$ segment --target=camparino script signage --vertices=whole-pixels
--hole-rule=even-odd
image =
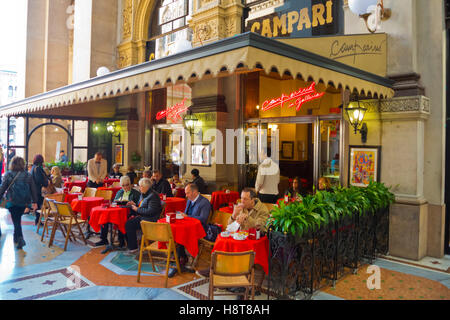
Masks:
[[[342,0],[284,0],[284,4],[273,9],[270,14],[256,18],[251,18],[257,14],[257,10],[251,11],[249,17],[246,22],[245,30],[257,33],[267,37],[305,37],[340,34],[343,29],[343,21]]]

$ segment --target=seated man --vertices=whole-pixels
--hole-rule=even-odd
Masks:
[[[228,224],[235,222],[235,221],[240,224],[240,230],[247,230],[251,228],[259,228],[263,231],[266,231],[266,222],[270,215],[269,211],[265,205],[258,199],[256,194],[254,190],[250,188],[245,188],[241,193],[241,203],[235,207],[233,213],[229,219]]]
[[[153,173],[151,180],[153,181],[152,189],[158,193],[159,194],[164,194],[168,197],[173,197],[172,190],[172,189],[169,182],[165,179],[163,179],[163,177],[159,170],[154,170]]]
[[[197,219],[201,222],[206,233],[207,231],[207,223],[210,213],[212,209],[210,202],[204,197],[199,193],[198,186],[193,183],[189,183],[185,188],[186,196],[188,200],[184,215],[186,217],[191,217]],[[184,269],[188,259],[183,245],[177,245],[177,254],[179,259],[180,267]],[[168,277],[173,277],[178,270],[174,268],[170,270]]]
[[[123,176],[121,172],[120,171],[120,165],[118,164],[114,164],[109,175],[111,179],[119,179]]]
[[[139,182],[139,186],[141,194],[139,201],[139,205],[132,201],[128,202],[128,205],[131,205],[131,214],[136,216],[128,220],[125,226],[128,248],[129,249],[128,254],[133,255],[138,251],[137,235],[137,231],[141,229],[140,223],[143,219],[145,221],[156,222],[159,218],[162,210],[161,201],[158,194],[151,189],[151,181],[147,178],[142,178]]]
[[[194,169],[191,171],[192,179],[193,179],[192,183],[194,183],[198,186],[199,190],[200,193],[205,194],[207,191],[207,186],[204,180],[199,174],[199,170],[198,169]]]
[[[138,191],[132,188],[129,176],[123,176],[120,178],[120,182],[122,189],[118,191],[113,201],[126,201],[136,203],[138,203],[141,195]],[[101,226],[101,232],[100,236],[101,240],[94,245],[98,246],[107,245],[109,244],[107,237],[110,223]],[[124,235],[119,230],[119,246],[124,248],[125,243],[125,239]]]

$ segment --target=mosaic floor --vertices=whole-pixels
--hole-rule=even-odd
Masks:
[[[66,253],[62,250],[64,243],[62,235],[58,232],[53,246],[48,248],[48,237],[42,243],[40,239],[42,230],[37,235],[33,216],[27,215],[23,217],[23,227],[24,237],[27,244],[21,251],[14,248],[12,222],[6,210],[0,208],[0,222],[2,233],[0,240],[0,300],[28,300],[33,299],[66,300],[184,300],[207,299],[208,280],[191,273],[184,273],[169,279],[168,288],[164,288],[164,278],[156,275],[142,275],[140,284],[136,282],[137,268],[137,260],[117,250],[102,255],[103,247],[92,247],[97,238],[90,239],[88,247],[79,242],[69,244]],[[431,260],[422,265],[413,265],[392,257],[375,260],[374,265],[379,266],[380,274],[379,289],[368,289],[368,282],[372,283],[366,266],[362,266],[357,273],[345,276],[333,287],[326,287],[311,298],[315,300],[450,300],[450,271],[446,269],[447,260]],[[200,259],[199,268],[203,269],[209,266],[207,251]],[[263,287],[261,295],[254,297],[259,300],[266,300],[267,296]],[[148,263],[144,263],[143,270],[150,271],[152,266]],[[237,299],[233,296],[223,297],[219,296],[215,299]],[[163,264],[156,264],[159,272],[164,269]],[[432,265],[437,267],[427,267],[427,263]]]

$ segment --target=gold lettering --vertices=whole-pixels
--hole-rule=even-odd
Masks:
[[[325,11],[325,8],[323,4],[317,4],[312,6],[312,25],[313,27],[317,27],[320,23],[320,25],[324,25],[325,24],[325,20],[323,16]]]
[[[258,32],[260,29],[260,24],[259,22],[255,22],[252,24],[251,31],[252,32]]]
[[[333,2],[331,0],[326,2],[327,14],[327,16],[326,23],[329,24],[333,22],[333,14],[332,10],[333,6]]]
[[[294,25],[297,21],[298,23],[299,15],[297,11],[292,11],[288,13],[288,33],[292,33],[293,31],[293,23]]]
[[[270,24],[270,19],[264,19],[263,22],[261,35],[263,36],[272,37],[271,25]]]
[[[273,37],[277,37],[278,35],[278,30],[281,26],[281,34],[284,35],[287,33],[286,26],[286,14],[284,14],[280,17],[276,16],[273,18]]]
[[[307,29],[311,28],[311,23],[308,11],[308,8],[302,8],[300,12],[300,17],[299,22],[297,28],[297,30],[301,30],[303,29],[303,25],[305,25],[305,29]]]

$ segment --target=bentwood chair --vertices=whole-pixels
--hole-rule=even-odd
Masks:
[[[71,187],[70,193],[74,193],[81,192],[82,188],[79,186],[72,186],[72,189]]]
[[[255,251],[238,252],[224,252],[216,251],[212,253],[209,282],[209,299],[214,301],[214,295],[243,295],[245,300],[247,300],[249,291],[251,288],[251,297],[253,301],[255,288],[254,281],[254,263]],[[233,288],[234,287],[245,287],[245,293],[215,293],[215,289]]]
[[[63,202],[64,200],[65,194],[61,193],[56,193],[54,194],[49,194],[45,196],[42,207],[40,211],[40,216],[39,220],[37,224],[37,228],[36,232],[38,233],[41,225],[42,219],[44,219],[44,225],[41,240],[42,242],[45,232],[48,236],[48,225],[53,223],[54,219],[55,211],[51,210],[50,205],[48,201],[49,199],[59,201],[59,202]]]
[[[71,234],[75,242],[76,238],[72,230],[72,226],[77,226],[78,230],[78,238],[84,241],[85,245],[88,245],[80,225],[86,222],[85,220],[79,219],[75,213],[73,212],[71,207],[69,203],[55,202],[57,201],[50,200],[55,204],[57,209],[57,213],[49,245],[50,247],[53,242],[57,225],[63,225],[67,227],[66,235],[65,240],[64,251],[66,251],[69,238],[70,238],[72,242]]]
[[[83,197],[95,197],[96,195],[97,189],[95,188],[91,188],[87,187],[84,192],[83,195]]]
[[[121,187],[120,182],[113,182],[111,186],[115,188],[117,187]]]
[[[181,274],[181,269],[176,251],[176,247],[170,225],[166,223],[158,223],[143,221],[141,221],[142,236],[140,248],[137,282],[140,282],[143,251],[147,251],[149,257],[152,264],[153,272],[146,272],[142,271],[142,273],[157,275],[162,275],[156,271],[153,258],[154,259],[166,260],[165,281],[165,286],[167,289],[168,283],[168,275],[171,261],[175,261],[178,273]],[[158,241],[165,242],[167,243],[167,249],[158,249]],[[151,252],[166,253],[167,258],[157,256],[153,257]],[[173,253],[174,259],[170,258]]]
[[[161,219],[165,217],[165,213],[166,203],[167,202],[161,201],[162,210],[161,211],[160,216],[159,218]]]
[[[207,200],[211,202],[211,194],[200,194],[207,199]]]
[[[95,197],[100,197],[105,199],[103,200],[112,200],[113,192],[112,190],[96,190]]]

